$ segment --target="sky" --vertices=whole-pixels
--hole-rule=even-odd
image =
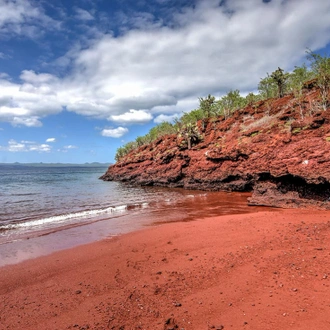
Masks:
[[[146,133],[157,123],[168,121],[198,107],[198,98],[211,94],[219,97],[237,88],[242,95],[256,90],[259,80],[280,67],[288,71],[306,61],[306,49],[325,54],[330,54],[330,0],[115,0],[0,0],[0,163],[22,162],[69,163],[101,162],[112,163],[118,147]]]

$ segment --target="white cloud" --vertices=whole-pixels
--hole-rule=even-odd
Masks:
[[[0,79],[10,79],[10,77],[7,73],[1,72],[0,73]]]
[[[65,148],[63,149],[76,149],[79,147],[72,145],[68,145],[63,147]]]
[[[38,127],[42,126],[42,122],[38,121],[38,117],[31,116],[33,117],[23,118],[25,117],[13,117],[10,121],[13,126],[21,126],[34,127]],[[1,109],[0,107],[0,111],[1,113]],[[1,114],[0,116],[1,118]]]
[[[164,122],[172,122],[175,118],[179,118],[180,116],[179,114],[167,115],[162,114],[158,116],[154,119],[154,122],[158,124]]]
[[[94,20],[94,17],[86,10],[79,8],[76,9],[76,13],[75,17],[78,19],[86,21],[93,20]]]
[[[71,65],[68,75],[60,78],[53,75],[25,70],[20,77],[22,82],[12,82],[4,76],[0,79],[0,121],[7,121],[15,125],[40,126],[43,117],[61,112],[64,108],[81,115],[103,119],[120,124],[146,123],[156,117],[155,122],[161,119],[160,115],[169,116],[193,109],[198,105],[198,98],[210,94],[220,96],[232,89],[238,89],[244,93],[255,89],[260,79],[279,66],[287,70],[291,69],[304,58],[306,46],[316,50],[330,42],[330,2],[322,0],[307,0],[273,1],[266,3],[260,0],[233,0],[224,2],[219,6],[220,0],[199,0],[195,7],[187,8],[179,13],[173,15],[167,26],[162,25],[149,15],[142,15],[135,25],[136,29],[125,32],[116,38],[110,34],[101,35],[85,49],[75,46],[65,55],[59,59],[58,64]],[[15,15],[8,12],[10,2],[0,0],[0,28],[7,26],[5,22],[11,21],[18,25],[27,20],[23,13],[30,17],[45,14],[28,1],[16,0]],[[27,12],[26,2],[31,8],[31,12]]]
[[[57,96],[55,91],[59,83],[57,78],[49,74],[37,74],[32,71],[23,71],[20,77],[22,78],[23,84],[13,83],[4,79],[0,80],[0,121],[5,121],[9,122],[14,126],[23,126],[34,127],[42,126],[40,119],[45,116],[58,113],[62,110],[61,100]]]
[[[69,150],[79,149],[78,148],[78,146],[72,145],[67,145],[65,146],[61,149],[57,149],[58,152],[62,152],[65,153],[69,152]]]
[[[27,140],[22,140],[21,143],[28,144],[36,144],[36,142]]]
[[[39,87],[44,85],[43,84],[51,83],[55,82],[54,83],[58,82],[58,79],[54,76],[50,74],[46,73],[44,73],[36,74],[34,71],[30,70],[25,70],[21,73],[20,77],[25,83],[29,83]]]
[[[42,34],[45,29],[60,29],[60,22],[57,21],[46,15],[42,8],[35,3],[29,0],[0,0],[0,35],[7,37],[12,34],[17,35],[23,35],[31,38],[35,38]]]
[[[12,152],[34,152],[32,151],[41,152],[50,152],[52,147],[46,144],[39,144],[35,142],[31,141],[25,141],[23,140],[19,142],[13,139],[12,139],[8,141],[8,145],[6,146],[0,146],[0,150]]]
[[[152,115],[149,113],[143,110],[136,110],[132,109],[127,112],[120,115],[115,115],[111,116],[111,120],[115,122],[126,123],[124,124],[139,123],[146,123],[152,120]]]
[[[51,143],[56,142],[56,138],[47,138],[46,141],[47,143]]]
[[[10,140],[9,142],[8,140],[8,145],[7,150],[11,152],[28,151],[28,149],[27,149],[25,144],[23,143],[19,143],[14,140]]]
[[[52,147],[47,144],[42,144],[38,145],[34,145],[29,148],[29,151],[47,152],[50,152],[51,148]]]
[[[101,135],[107,137],[119,138],[128,133],[128,129],[126,128],[120,127],[116,127],[118,128],[110,129],[104,129],[101,131]]]

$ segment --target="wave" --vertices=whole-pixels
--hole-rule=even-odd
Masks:
[[[40,195],[40,193],[14,193],[10,194],[10,196],[31,196]]]
[[[35,202],[35,199],[25,199],[27,200],[22,199],[24,200],[14,201],[9,201],[5,202],[5,205],[12,205],[25,203],[30,202]]]
[[[56,226],[69,220],[84,218],[88,219],[90,218],[108,214],[112,214],[129,211],[134,209],[147,207],[150,203],[144,202],[137,204],[128,204],[98,209],[88,210],[81,211],[48,217],[37,219],[31,219],[20,222],[14,222],[6,224],[0,224],[0,231],[15,229],[20,229],[37,227],[49,224],[53,224]]]

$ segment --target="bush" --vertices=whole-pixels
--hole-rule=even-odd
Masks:
[[[129,142],[121,147],[118,148],[116,152],[115,159],[117,161],[118,161],[125,156],[130,152],[135,149],[143,145],[149,144],[151,143],[160,137],[169,134],[173,134],[177,132],[177,131],[176,127],[172,124],[168,122],[162,122],[156,126],[151,129],[150,130],[145,136],[138,136],[134,142]]]

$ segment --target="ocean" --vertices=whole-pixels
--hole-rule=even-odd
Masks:
[[[79,166],[56,166],[0,165],[0,266],[11,264],[64,249],[137,230],[147,226],[176,221],[191,221],[202,217],[230,214],[254,212],[261,209],[247,206],[248,193],[232,193],[196,191],[155,187],[135,187],[126,183],[114,182],[105,182],[98,179],[106,171],[107,167]]]

